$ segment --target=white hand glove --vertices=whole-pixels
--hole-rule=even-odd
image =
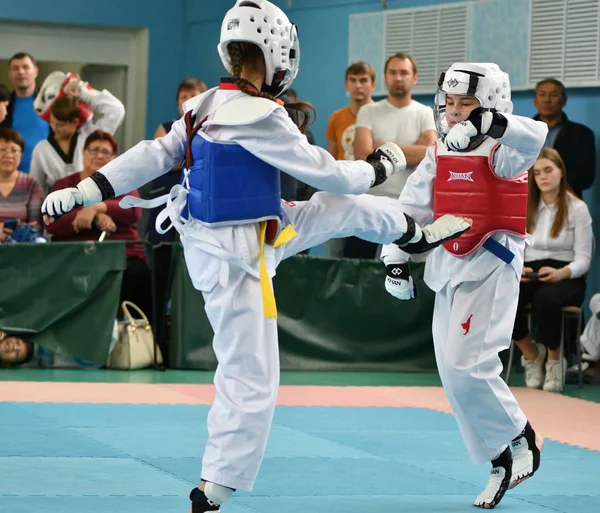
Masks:
[[[83,196],[77,187],[72,187],[70,188],[62,189],[51,193],[47,196],[42,205],[42,214],[52,217],[57,217],[65,214],[69,212],[74,208],[79,206],[83,206]]]
[[[398,299],[403,300],[408,300],[418,297],[418,292],[417,287],[410,274],[410,268],[408,262],[396,262],[388,263],[386,260],[386,272],[385,287],[387,292]]]
[[[490,136],[494,138],[502,137],[506,129],[507,123],[506,117],[494,111],[485,110],[480,107],[472,111],[467,119],[451,128],[445,139],[446,148],[452,151],[461,151],[467,149],[472,138],[481,134]]]
[[[398,145],[393,142],[387,142],[376,148],[376,149],[373,155],[377,155],[386,168],[388,177],[392,174],[404,171],[407,165],[405,155]]]
[[[81,206],[90,206],[103,200],[102,194],[99,188],[91,177],[89,177],[82,181],[75,187],[67,188],[50,193],[43,202],[41,209],[43,215],[53,218],[66,214],[76,207]]]
[[[407,253],[423,253],[435,248],[448,241],[457,238],[471,228],[471,222],[455,216],[447,214],[439,218],[433,223],[424,227],[417,225],[410,217],[405,214],[408,222],[415,224],[415,234],[408,243],[402,244],[398,244],[401,249]]]
[[[372,186],[378,185],[382,183],[394,173],[401,172],[406,169],[406,159],[404,154],[398,145],[392,142],[386,142],[380,146],[371,154],[365,160],[374,167],[375,175],[375,180]]]
[[[471,121],[467,120],[453,126],[445,137],[445,144],[448,150],[455,151],[461,151],[467,149],[470,143],[471,137],[475,137],[478,133],[476,128]]]

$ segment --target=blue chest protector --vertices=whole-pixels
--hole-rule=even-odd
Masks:
[[[281,217],[280,171],[264,162],[236,143],[225,143],[211,140],[199,130],[203,123],[194,128],[194,118],[189,111],[186,116],[186,125],[188,137],[186,151],[187,184],[185,176],[183,186],[189,187],[186,207],[182,216],[189,216],[209,225],[243,224]]]

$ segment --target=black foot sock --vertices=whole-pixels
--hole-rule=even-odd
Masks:
[[[212,511],[219,511],[220,506],[208,500],[206,496],[203,491],[196,487],[191,491],[190,495],[190,499],[192,502],[192,513],[208,513]]]

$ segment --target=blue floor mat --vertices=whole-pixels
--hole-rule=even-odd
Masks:
[[[472,503],[487,481],[488,467],[470,464],[452,416],[425,409],[401,408],[278,407],[262,469],[253,492],[239,492],[223,509],[223,513],[300,513],[313,512],[340,513],[403,513],[474,512]],[[16,513],[36,511],[58,512],[187,513],[189,490],[199,481],[208,407],[181,405],[143,405],[0,403],[0,513]],[[600,453],[547,440],[539,474],[508,493],[498,509],[519,513],[600,511]]]

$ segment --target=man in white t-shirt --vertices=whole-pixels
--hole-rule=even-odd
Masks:
[[[371,189],[368,194],[398,198],[408,178],[425,156],[426,150],[436,139],[437,135],[432,109],[412,99],[411,91],[417,81],[417,68],[415,60],[409,54],[397,53],[387,59],[384,69],[384,78],[388,93],[388,98],[379,102],[363,105],[358,112],[353,146],[356,159],[364,159],[382,142],[396,142],[404,152],[407,162],[406,172],[390,177],[385,183]],[[351,236],[346,240],[343,256],[349,258],[373,259],[377,257],[377,251],[379,246]]]
[[[355,159],[364,159],[379,145],[384,142],[394,142],[400,146],[407,158],[407,169],[405,173],[399,173],[381,185],[372,189],[369,194],[381,195],[398,198],[408,177],[424,157],[426,150],[436,139],[436,131],[432,109],[412,99],[411,91],[417,81],[417,67],[413,58],[406,54],[398,53],[388,58],[384,70],[384,76],[389,98],[378,102],[362,106],[358,112],[354,145]]]

